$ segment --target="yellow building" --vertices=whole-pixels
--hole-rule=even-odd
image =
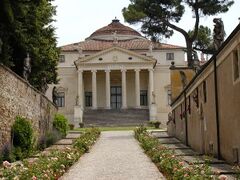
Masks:
[[[138,32],[129,27],[123,25],[115,18],[110,24],[94,32],[84,41],[77,43],[66,45],[61,47],[61,53],[58,67],[58,71],[60,82],[56,85],[58,93],[57,101],[59,108],[59,112],[65,114],[73,124],[77,124],[81,122],[88,124],[96,124],[100,125],[111,124],[135,124],[144,123],[150,120],[160,120],[165,124],[170,107],[171,92],[170,85],[170,72],[169,68],[172,60],[178,66],[185,66],[184,55],[184,47],[160,43],[152,42],[144,37]],[[54,85],[50,85],[46,95],[51,98]]]

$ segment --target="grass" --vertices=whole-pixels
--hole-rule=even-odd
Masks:
[[[124,127],[99,127],[97,128],[101,130],[99,131],[132,131],[137,128],[135,127],[137,126],[126,126]],[[84,131],[90,128],[77,128],[73,130],[80,131]],[[148,127],[146,128],[150,130],[155,129],[154,127]]]

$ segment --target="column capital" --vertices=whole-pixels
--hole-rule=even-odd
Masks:
[[[97,71],[98,70],[94,69],[90,71],[93,73],[96,73]]]
[[[82,69],[78,69],[77,72],[79,73],[83,73],[84,70]]]
[[[153,73],[154,69],[153,68],[149,68],[148,71],[152,71]]]
[[[107,73],[112,71],[110,69],[107,69],[103,70]]]
[[[126,72],[128,70],[126,69],[121,69],[121,72]]]
[[[140,72],[142,70],[140,69],[134,69],[135,72]]]

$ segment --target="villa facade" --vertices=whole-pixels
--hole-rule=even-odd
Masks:
[[[169,67],[174,60],[176,66],[185,66],[184,53],[184,48],[179,46],[152,42],[144,37],[139,33],[131,28],[123,25],[116,18],[108,25],[99,29],[93,33],[84,41],[77,43],[67,45],[60,47],[61,51],[58,67],[59,84],[55,85],[50,85],[46,95],[51,99],[53,86],[56,86],[58,96],[57,101],[59,108],[59,112],[64,114],[73,123],[84,121],[84,114],[89,110],[93,111],[102,110],[106,110],[110,111],[134,109],[141,110],[149,110],[149,117],[145,120],[160,120],[165,124],[167,120],[167,115],[170,110],[171,91],[170,84],[170,72]]]

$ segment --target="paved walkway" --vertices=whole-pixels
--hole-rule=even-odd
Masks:
[[[111,132],[102,132],[101,136],[97,143],[93,147],[90,151],[90,153],[87,153],[81,157],[79,161],[73,166],[70,169],[60,180],[158,180],[165,179],[161,173],[159,172],[157,168],[145,154],[133,136],[133,132],[119,131],[113,131]]]

